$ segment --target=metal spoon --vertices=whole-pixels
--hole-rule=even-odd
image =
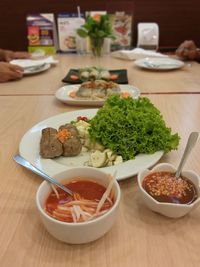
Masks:
[[[47,181],[53,184],[54,184],[60,188],[64,191],[72,196],[74,196],[74,193],[69,189],[60,183],[54,178],[51,177],[45,173],[41,170],[34,166],[29,162],[25,159],[19,155],[15,155],[13,158],[17,163],[30,170],[43,178]]]
[[[199,135],[199,133],[197,132],[192,132],[189,137],[188,140],[187,144],[182,157],[179,165],[175,174],[175,177],[178,178],[179,178],[183,167],[189,155],[196,143],[198,139]]]

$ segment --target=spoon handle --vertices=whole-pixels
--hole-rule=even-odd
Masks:
[[[42,177],[47,181],[53,184],[54,184],[60,188],[64,191],[72,196],[73,196],[73,192],[66,187],[64,186],[55,179],[51,177],[45,173],[41,170],[34,166],[29,162],[25,159],[19,155],[15,155],[13,158],[17,163],[30,170],[38,175]]]
[[[175,176],[176,178],[180,177],[181,172],[184,165],[189,155],[196,143],[198,139],[199,135],[199,133],[197,132],[192,132],[189,137],[188,140],[185,150],[179,165],[176,172]]]

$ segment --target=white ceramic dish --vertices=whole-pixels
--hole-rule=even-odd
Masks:
[[[172,70],[181,68],[185,65],[184,62],[176,59],[168,58],[170,57],[164,58],[156,58],[151,57],[151,58],[146,57],[146,58],[136,60],[134,63],[136,66],[147,69],[154,70]]]
[[[115,202],[112,208],[105,214],[93,220],[87,222],[77,223],[68,223],[59,221],[49,216],[44,210],[45,201],[52,190],[48,182],[44,181],[40,186],[37,192],[36,197],[36,204],[40,214],[43,223],[48,232],[57,239],[64,242],[72,244],[78,244],[87,243],[95,240],[101,237],[109,231],[116,219],[118,209],[120,201],[120,188],[116,180],[114,183],[113,187],[115,198]],[[68,180],[78,177],[95,180],[97,182],[105,186],[107,186],[109,182],[109,179],[107,174],[99,170],[94,169],[85,167],[86,168],[74,168],[70,170],[62,172],[55,176],[57,180],[66,182]]]
[[[187,178],[192,181],[196,188],[197,189],[198,197],[193,203],[189,205],[185,204],[162,203],[157,201],[153,198],[143,189],[142,184],[143,179],[149,174],[155,172],[160,171],[164,171],[175,172],[176,168],[172,165],[167,163],[162,163],[157,165],[151,170],[147,169],[146,169],[142,171],[138,174],[138,180],[139,190],[142,198],[147,207],[152,210],[165,216],[173,218],[177,218],[181,217],[185,215],[196,207],[200,204],[200,178],[198,174],[190,170],[182,172],[182,176]]]
[[[95,115],[98,109],[86,109],[84,110],[78,110],[70,112],[64,113],[49,118],[37,124],[30,129],[23,137],[20,143],[19,148],[20,155],[22,156],[33,164],[51,175],[54,175],[61,172],[69,169],[73,167],[82,167],[89,158],[89,153],[83,153],[76,157],[60,157],[56,159],[45,159],[40,157],[39,152],[39,146],[41,135],[41,131],[43,128],[50,127],[58,128],[63,124],[70,122],[74,120],[79,116],[85,116],[91,118]],[[147,155],[148,154],[141,154],[137,156],[134,160],[130,160],[118,165],[107,167],[101,168],[104,172],[113,173],[117,169],[117,180],[121,180],[135,175],[140,171],[146,168],[153,166],[163,155],[163,151],[159,151],[155,153]]]
[[[69,93],[73,91],[77,91],[80,86],[80,84],[76,84],[78,85],[68,85],[64,86],[57,90],[55,95],[57,99],[67,104],[72,105],[92,106],[103,106],[105,100],[93,100],[87,99],[73,98],[69,96]],[[140,90],[133,86],[129,85],[120,85],[121,91],[124,92],[128,92],[132,98],[138,98],[140,95]]]
[[[49,64],[54,65],[58,63],[58,60],[56,60],[51,56],[47,56],[49,57],[46,57],[38,59],[39,58],[31,59],[15,59],[9,62],[12,64],[15,64],[21,66],[23,68],[31,67],[35,67],[39,66],[38,67],[44,64]]]
[[[27,75],[31,75],[43,72],[47,70],[51,67],[51,64],[44,64],[40,66],[25,68],[24,71],[24,73],[22,74]]]

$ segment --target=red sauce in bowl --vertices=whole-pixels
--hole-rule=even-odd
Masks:
[[[175,174],[176,173],[160,171],[162,172],[155,172],[150,174],[145,177],[142,183],[142,186],[148,194],[152,196],[153,198],[159,202],[173,203],[180,204],[190,204],[196,200],[197,198],[197,191],[194,184],[188,179],[184,177],[177,178],[176,179]]]
[[[45,206],[45,210],[47,214],[56,219],[61,221],[68,222],[82,222],[88,220],[94,217],[97,217],[105,212],[110,209],[113,205],[114,201],[114,197],[112,191],[111,192],[108,200],[107,198],[97,215],[96,211],[98,204],[106,190],[106,188],[100,184],[89,180],[74,180],[65,184],[67,187],[78,194],[78,199],[76,196],[72,197],[61,189],[56,187],[57,194],[53,191],[51,192],[46,201]],[[91,213],[91,218],[89,216]],[[74,220],[74,216],[76,217]]]

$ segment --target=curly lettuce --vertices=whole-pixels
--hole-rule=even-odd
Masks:
[[[144,97],[136,99],[129,97],[125,99],[118,96],[110,96],[107,100],[102,108],[98,110],[96,115],[90,122],[91,125],[89,129],[90,138],[115,152],[116,154],[121,155],[124,160],[134,159],[135,156],[140,153],[151,154],[161,150],[167,152],[177,148],[179,143],[180,138],[177,133],[172,135],[171,128],[167,127],[163,118],[159,110],[151,103],[149,99]]]

